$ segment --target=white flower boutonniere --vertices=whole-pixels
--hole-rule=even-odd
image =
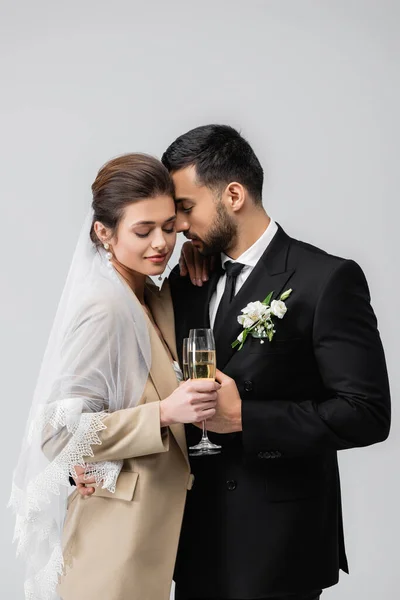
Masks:
[[[237,317],[238,322],[243,326],[243,330],[232,344],[232,348],[239,346],[238,350],[241,350],[249,334],[256,338],[260,338],[260,343],[264,343],[264,338],[267,338],[271,342],[276,332],[273,317],[282,319],[287,311],[285,300],[292,294],[292,289],[288,289],[281,295],[279,300],[271,300],[272,296],[274,292],[270,292],[263,302],[258,301],[249,303],[241,312],[243,313]]]

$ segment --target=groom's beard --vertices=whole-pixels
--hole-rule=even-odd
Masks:
[[[237,225],[227,212],[222,202],[219,202],[216,207],[216,218],[206,237],[202,239],[194,235],[192,237],[189,231],[189,237],[192,239],[196,239],[202,242],[202,247],[198,249],[202,255],[207,256],[221,253],[222,252],[228,253],[229,249],[235,245],[238,233],[237,234],[238,229]]]

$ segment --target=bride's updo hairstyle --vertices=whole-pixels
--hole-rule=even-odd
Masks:
[[[94,230],[94,223],[98,221],[111,230],[114,236],[115,232],[127,206],[136,201],[163,195],[173,196],[173,183],[167,170],[160,161],[149,155],[137,153],[133,153],[120,156],[107,162],[100,170],[92,186],[93,201],[92,199],[93,219],[90,234],[90,238],[96,246],[102,245]]]

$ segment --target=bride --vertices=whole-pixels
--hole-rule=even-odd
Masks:
[[[92,186],[93,198],[91,214],[81,233],[47,346],[35,392],[18,464],[14,474],[11,503],[16,513],[15,537],[18,542],[18,553],[25,555],[27,563],[26,600],[159,600],[168,600],[187,490],[191,488],[193,478],[190,473],[183,424],[202,421],[214,415],[219,384],[204,380],[188,381],[178,386],[180,375],[175,344],[174,319],[168,284],[160,292],[147,276],[159,276],[165,269],[176,241],[173,189],[168,172],[157,159],[141,154],[129,154],[112,160],[101,168]],[[93,496],[86,498],[76,490],[70,494],[69,476],[77,478],[83,472],[98,483]]]

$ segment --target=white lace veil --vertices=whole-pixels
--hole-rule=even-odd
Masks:
[[[102,422],[106,413],[135,406],[141,398],[149,373],[151,358],[149,334],[143,311],[132,292],[115,271],[102,248],[96,250],[89,237],[92,213],[87,218],[79,239],[46,349],[34,395],[20,456],[14,475],[10,503],[16,514],[15,540],[18,544],[17,553],[26,556],[27,574],[25,585],[25,600],[56,600],[59,575],[63,572],[64,562],[61,540],[68,495],[72,489],[69,482],[69,474],[75,474],[74,465],[85,466],[84,457],[93,456],[92,445],[102,443],[97,433],[106,427]],[[88,466],[98,482],[113,492],[123,462],[93,462]]]

